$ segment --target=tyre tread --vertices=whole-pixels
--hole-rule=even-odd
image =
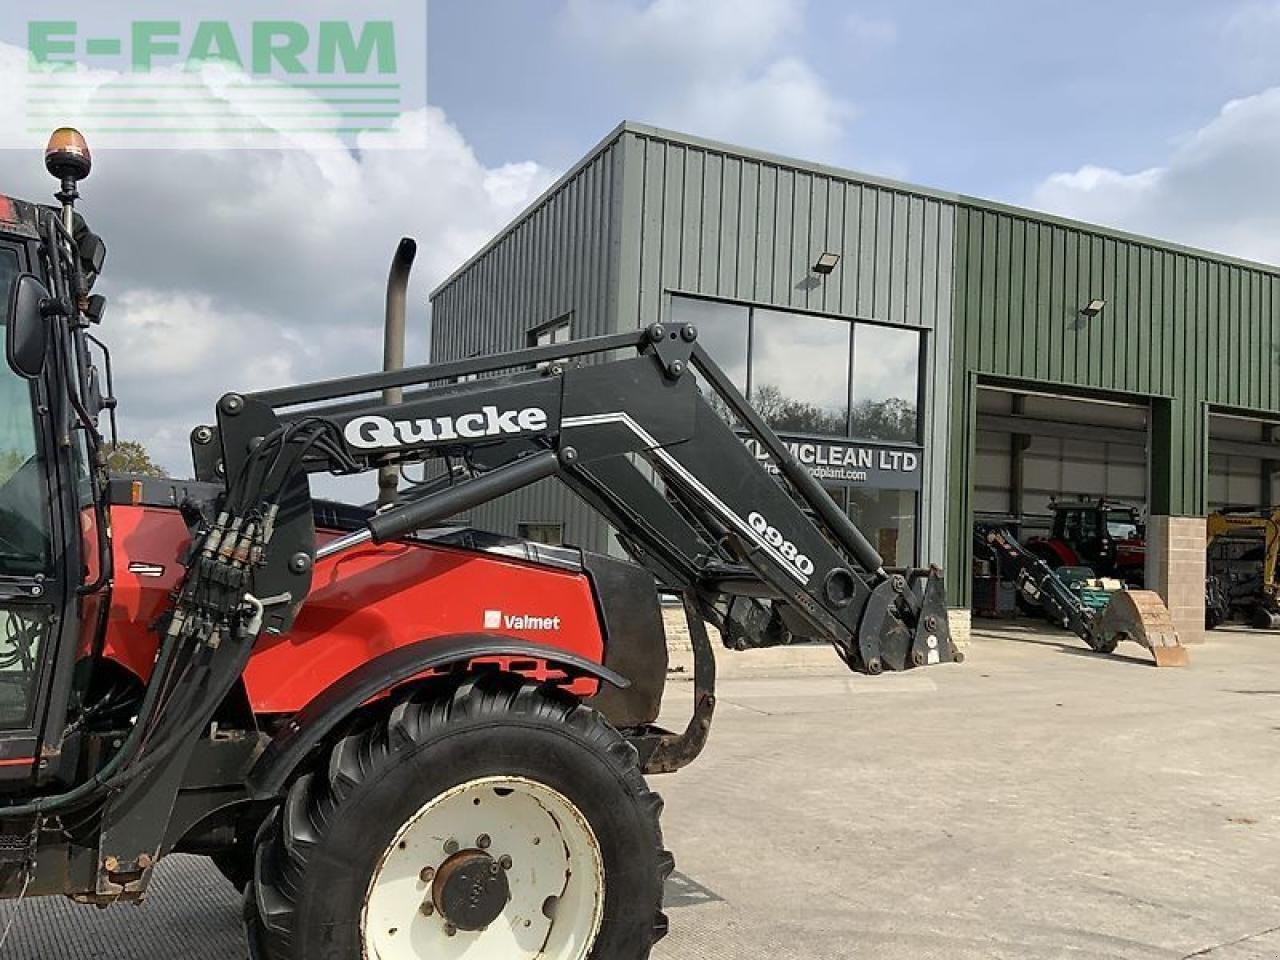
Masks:
[[[256,842],[254,880],[246,894],[245,913],[255,960],[304,960],[294,951],[297,907],[311,852],[321,843],[333,818],[342,810],[345,801],[362,783],[426,744],[440,731],[460,721],[505,716],[565,724],[591,745],[640,804],[658,851],[659,881],[664,884],[674,869],[674,856],[663,847],[660,818],[664,805],[660,796],[649,788],[642,772],[637,751],[601,715],[558,688],[525,682],[511,675],[492,673],[472,676],[443,694],[438,686],[421,689],[397,701],[379,723],[370,723],[335,740],[324,758],[292,783],[280,807],[263,822]],[[667,918],[659,909],[653,919],[653,943],[667,933]]]

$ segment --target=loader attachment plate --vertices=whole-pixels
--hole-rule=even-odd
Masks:
[[[884,670],[901,671],[923,666],[963,661],[964,656],[952,643],[946,605],[945,589],[940,571],[937,567],[903,571],[876,586],[866,607],[859,631],[859,643],[871,674]]]
[[[1110,601],[1093,622],[1090,644],[1095,650],[1112,653],[1119,642],[1129,640],[1144,646],[1151,652],[1158,667],[1188,666],[1189,660],[1186,648],[1181,644],[1168,609],[1158,594],[1148,590],[1121,590],[1113,594]]]

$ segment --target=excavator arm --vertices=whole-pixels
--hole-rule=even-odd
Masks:
[[[1262,537],[1263,545],[1263,560],[1259,576],[1239,579],[1228,573],[1216,578],[1215,602],[1206,604],[1221,619],[1228,617],[1234,604],[1238,603],[1249,611],[1250,619],[1257,628],[1270,629],[1280,628],[1280,580],[1277,573],[1280,562],[1280,508],[1226,507],[1207,515],[1207,544],[1211,550],[1214,542],[1224,536]]]
[[[284,631],[305,598],[314,559],[366,542],[394,541],[546,478],[557,477],[607,519],[634,560],[648,567],[667,589],[696,596],[700,612],[739,646],[757,646],[795,636],[829,641],[851,669],[872,674],[959,659],[950,639],[940,571],[889,569],[861,532],[792,455],[698,343],[692,324],[655,324],[643,330],[461,361],[221,398],[217,426],[196,428],[192,445],[201,478],[231,477],[229,500],[255,505],[259,556],[253,575],[256,595],[275,601],[266,614],[266,629]],[[306,474],[349,474],[419,463],[447,466],[443,479],[404,492],[397,503],[369,515],[359,529],[317,548]],[[770,461],[766,467],[742,441],[753,436]],[[404,388],[398,403],[387,404],[384,390]]]

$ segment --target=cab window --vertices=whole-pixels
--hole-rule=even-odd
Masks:
[[[34,386],[13,372],[6,363],[0,363],[0,576],[28,576],[48,571],[50,550],[44,491],[33,409]],[[7,334],[12,286],[20,270],[17,249],[0,245],[0,333]]]
[[[1108,535],[1114,539],[1125,540],[1137,539],[1139,535],[1138,525],[1134,514],[1126,510],[1113,510],[1108,512],[1107,517]]]

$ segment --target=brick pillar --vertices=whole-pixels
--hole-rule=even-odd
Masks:
[[[950,629],[953,645],[962,652],[967,650],[970,644],[971,634],[971,609],[967,608],[949,608],[947,612],[948,616],[948,624]]]
[[[1158,592],[1169,608],[1173,623],[1183,644],[1202,642],[1205,638],[1204,617],[1206,562],[1206,520],[1202,517],[1150,515],[1147,526],[1146,586]]]

